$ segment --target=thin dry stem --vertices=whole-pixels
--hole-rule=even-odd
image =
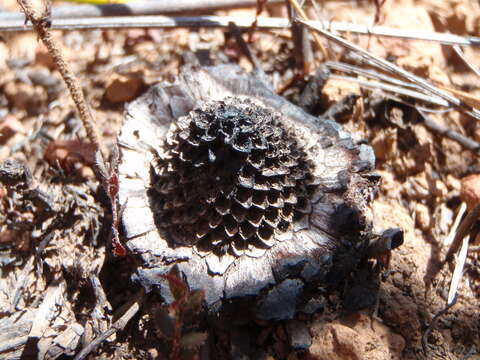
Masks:
[[[96,17],[103,16],[129,16],[164,14],[197,14],[208,13],[217,10],[223,10],[248,7],[256,6],[258,0],[186,0],[164,1],[137,0],[128,2],[118,2],[112,1],[101,5],[93,4],[94,0],[89,4],[62,5],[52,8],[52,17],[55,19]],[[0,22],[8,20],[25,20],[22,13],[3,12],[0,15]],[[281,4],[284,0],[268,0],[268,6]]]
[[[135,315],[140,309],[145,298],[145,290],[142,288],[132,299],[118,310],[119,313],[123,311],[123,314],[114,322],[110,328],[105,331],[87,345],[75,356],[74,360],[83,360],[103,342],[116,332],[123,329],[127,324]]]
[[[298,3],[297,0],[288,0],[289,2],[294,8],[303,20],[308,21],[310,20],[305,12]],[[322,43],[319,35],[313,32],[312,31],[312,35],[313,37],[315,42],[321,51],[325,58],[325,60],[329,58],[328,54],[325,48]]]
[[[454,255],[458,250],[462,246],[463,238],[468,235],[474,223],[476,222],[480,215],[480,203],[470,210],[460,224],[455,236],[454,240],[449,249],[444,259],[443,264],[452,260]]]
[[[461,47],[457,45],[454,45],[452,48],[459,57],[472,72],[479,77],[480,77],[480,68],[479,68],[469,61],[465,55]]]
[[[310,29],[324,36],[328,39],[353,52],[358,56],[365,60],[370,64],[388,72],[392,73],[415,84],[427,92],[437,96],[447,101],[458,108],[462,112],[471,116],[476,119],[480,119],[480,110],[476,108],[473,108],[461,100],[447,92],[444,91],[433,85],[427,80],[417,76],[390,62],[376,56],[356,45],[319,27],[315,26],[308,22],[298,19],[297,21],[305,25]]]
[[[228,28],[230,22],[235,23],[238,27],[249,29],[255,19],[251,17],[227,16],[211,16],[207,15],[195,16],[162,16],[158,15],[140,16],[106,16],[92,15],[92,17],[77,16],[79,17],[55,16],[52,20],[50,30],[118,29],[123,28],[187,28],[209,27]],[[409,40],[419,40],[451,45],[480,47],[480,37],[466,36],[461,36],[453,34],[424,31],[413,29],[400,29],[381,26],[369,26],[362,24],[357,24],[332,21],[308,21],[309,24],[332,32],[353,33],[361,35],[376,36]],[[22,32],[31,30],[31,26],[24,23],[23,17],[19,18],[17,13],[0,13],[0,32]],[[257,28],[262,30],[269,29],[285,29],[290,27],[290,20],[285,18],[271,18],[259,17],[257,23]]]
[[[97,151],[100,151],[104,160],[107,153],[102,144],[100,134],[96,125],[90,108],[87,104],[82,90],[78,82],[66,61],[59,47],[53,38],[49,29],[48,16],[49,18],[48,10],[41,14],[36,12],[28,0],[16,0],[24,12],[27,19],[31,22],[34,29],[48,50],[53,59],[69,90],[72,98],[77,108],[79,115],[87,134],[88,139],[93,143]]]

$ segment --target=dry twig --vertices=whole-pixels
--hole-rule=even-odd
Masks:
[[[435,315],[430,324],[424,333],[421,340],[423,350],[425,355],[429,354],[428,353],[428,338],[431,332],[436,326],[437,323],[441,316],[442,316],[446,313],[447,313],[450,308],[455,305],[457,298],[456,300],[456,296],[450,304],[449,304]]]
[[[253,66],[254,70],[261,79],[268,85],[268,78],[261,66],[261,62],[251,51],[247,43],[243,38],[239,28],[232,22],[229,27],[230,31],[235,38],[239,47],[242,52],[248,59]]]
[[[308,21],[309,19],[305,12],[302,8],[298,3],[297,0],[288,0],[289,2],[295,10],[300,16],[303,20]],[[313,33],[312,34],[315,42],[321,51],[325,59],[329,59],[328,53],[323,45],[321,40],[319,36],[317,34]]]
[[[256,12],[255,19],[250,28],[248,37],[248,41],[250,44],[253,40],[253,35],[256,29],[257,29],[258,19],[260,15],[264,9],[266,4],[268,0],[257,0],[256,3]]]
[[[48,5],[42,14],[37,13],[28,0],[16,0],[24,12],[26,17],[31,23],[39,37],[47,48],[66,84],[74,101],[86,132],[89,139],[95,147],[102,155],[104,160],[107,153],[102,144],[100,134],[97,128],[90,108],[87,104],[82,90],[79,84],[69,66],[64,59],[64,57],[58,45],[53,38],[49,29],[50,23],[50,10]]]
[[[75,356],[74,360],[80,360],[84,359],[104,341],[113,334],[120,330],[122,330],[126,325],[140,309],[144,299],[145,295],[145,291],[142,287],[141,290],[136,294],[132,300],[131,300],[120,309],[119,308],[119,312],[124,311],[124,312],[118,320],[114,322],[112,326],[100,335],[90,343],[86,346]]]
[[[49,29],[50,25],[50,9],[48,5],[44,13],[38,14],[33,8],[31,4],[28,0],[17,0],[19,5],[22,7],[27,19],[31,22],[34,29],[47,48],[64,80],[69,90],[87,134],[88,138],[95,148],[96,160],[94,168],[97,178],[105,189],[111,201],[113,222],[112,221],[113,246],[115,254],[120,255],[125,255],[125,251],[119,239],[118,222],[120,209],[117,208],[118,178],[114,168],[115,164],[107,164],[105,160],[108,154],[101,139],[100,133],[95,123],[91,110],[86,101],[82,90],[78,81],[65,60]]]
[[[315,69],[315,65],[314,60],[313,51],[308,30],[302,25],[292,21],[291,28],[292,39],[295,51],[294,53],[297,72],[296,78],[297,77],[312,73]],[[288,10],[289,18],[291,21],[295,16],[295,12],[291,7],[290,2],[287,0],[286,2]]]
[[[438,134],[446,137],[458,143],[463,147],[477,154],[480,153],[480,144],[472,139],[469,138],[459,133],[449,129],[439,124],[426,115],[424,111],[423,111],[417,107],[417,110],[423,119],[423,124],[430,130]]]

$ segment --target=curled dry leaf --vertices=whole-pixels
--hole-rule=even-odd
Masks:
[[[65,173],[70,173],[76,171],[81,177],[90,177],[94,176],[92,168],[95,160],[95,146],[91,143],[78,139],[73,140],[57,140],[50,142],[45,150],[45,158],[51,166],[55,167],[59,165]]]
[[[163,276],[168,282],[170,290],[176,302],[183,303],[185,299],[188,294],[188,287],[183,280],[180,275],[177,267],[173,266],[170,270],[169,273]]]
[[[143,81],[139,76],[134,74],[128,75],[117,75],[113,77],[113,78],[107,86],[105,92],[105,96],[108,101],[114,104],[123,103],[132,100],[137,97],[143,85]]]

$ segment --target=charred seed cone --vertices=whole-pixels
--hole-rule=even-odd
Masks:
[[[293,222],[298,221],[310,211],[309,198],[313,191],[313,178],[309,168],[313,166],[295,140],[293,134],[289,134],[280,123],[280,114],[259,106],[248,100],[230,98],[223,101],[210,102],[182,118],[175,124],[166,144],[164,156],[157,159],[158,165],[153,177],[154,189],[151,193],[157,208],[155,212],[157,225],[163,229],[174,245],[196,245],[197,251],[213,251],[220,256],[228,252],[239,257],[248,247],[269,248],[281,237],[291,229]]]
[[[372,252],[378,255],[401,244],[401,235],[393,231],[373,248],[370,242],[379,236],[373,234],[369,203],[375,190],[378,177],[371,173],[374,167],[373,151],[368,145],[357,145],[339,125],[327,118],[315,118],[277,95],[259,79],[232,65],[202,68],[184,68],[175,83],[159,83],[128,106],[125,121],[118,140],[120,151],[119,176],[119,195],[125,244],[130,254],[136,256],[138,264],[134,277],[147,289],[158,291],[167,303],[174,300],[163,276],[176,266],[192,290],[204,289],[207,309],[212,312],[232,310],[237,313],[241,302],[256,319],[272,320],[290,319],[298,312],[312,313],[321,306],[321,292],[345,280]]]

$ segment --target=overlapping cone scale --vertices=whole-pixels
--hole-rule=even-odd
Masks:
[[[220,256],[228,252],[236,256],[249,246],[269,249],[275,242],[275,233],[287,232],[294,222],[304,215],[313,187],[312,164],[291,133],[283,128],[279,113],[258,105],[249,100],[231,97],[224,100],[208,102],[180,119],[171,132],[162,156],[157,159],[157,165],[154,170],[152,200],[159,203],[155,216],[156,222],[174,245],[195,246],[198,251],[213,251]]]

